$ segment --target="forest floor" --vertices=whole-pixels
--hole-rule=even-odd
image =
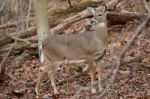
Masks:
[[[142,34],[138,36],[138,37],[132,46],[123,59],[123,63],[120,68],[114,81],[108,92],[104,98],[105,99],[150,99],[150,67],[146,67],[145,64],[146,64],[150,65],[150,41],[149,43],[150,38],[150,34],[148,34],[150,31],[150,26],[147,26]],[[34,92],[37,78],[38,70],[41,65],[37,56],[31,56],[25,61],[16,68],[15,73],[11,74],[9,79],[2,82],[0,82],[0,99],[34,99],[36,98],[35,91]],[[59,89],[60,95],[54,96],[53,94],[53,90],[51,86],[50,82],[47,76],[44,77],[40,88],[40,98],[43,99],[71,99],[76,93],[81,86],[89,86],[90,84],[90,76],[87,74],[83,74],[80,72],[78,72],[74,69],[73,68],[66,72],[67,67],[62,65],[61,69],[56,73],[56,78],[57,88]],[[123,47],[127,44],[127,42],[131,37],[138,26],[141,22],[137,20],[133,20],[133,21],[128,22],[124,25],[116,25],[109,27],[109,38],[110,42],[106,55],[103,60],[106,65],[108,64],[106,63],[112,63],[112,57],[114,56],[118,56]],[[92,95],[90,90],[86,90],[78,94],[77,99],[95,99],[96,96],[102,92]],[[69,27],[70,28],[66,31],[71,31],[75,29],[82,28],[81,24],[84,24],[84,20],[76,23]],[[103,75],[107,74],[111,70],[109,68],[103,71]],[[80,77],[75,77],[75,75],[79,75],[77,74],[81,73]],[[68,81],[67,79],[72,78],[73,76],[74,78]]]
[[[150,99],[150,68],[146,68],[139,65],[137,64],[145,63],[149,63],[150,61],[150,50],[149,52],[150,47],[148,42],[145,42],[150,39],[150,35],[148,33],[148,27],[146,32],[142,33],[134,43],[134,44],[131,48],[127,53],[123,61],[126,62],[128,61],[130,63],[125,63],[122,67],[124,66],[126,68],[118,70],[117,76],[115,80],[105,98],[106,99]],[[11,75],[11,79],[9,79],[0,84],[0,98],[3,99],[33,99],[37,96],[35,96],[35,90],[34,92],[37,77],[38,69],[40,65],[38,58],[34,56],[32,56],[18,67],[13,75]],[[43,79],[40,90],[40,97],[46,99],[56,98],[63,99],[70,99],[77,91],[81,86],[86,86],[90,85],[90,79],[89,75],[83,73],[80,77],[76,77],[70,81],[66,80],[74,76],[78,73],[74,70],[72,70],[66,73],[64,68],[67,68],[64,66],[61,70],[57,72],[56,77],[57,86],[60,92],[60,96],[53,96],[53,90],[47,76]],[[107,53],[104,59],[105,62],[110,63],[112,59],[112,54],[118,55],[120,53],[118,53],[127,42],[130,38],[139,23],[140,22],[136,20],[134,21],[129,22],[125,25],[117,25],[109,28],[110,42]],[[87,96],[91,99],[98,95],[91,95],[91,93],[88,89],[88,91],[84,91],[79,94],[78,97],[80,99],[85,99]],[[115,46],[115,52],[112,53],[112,45]],[[108,69],[104,71],[104,75],[105,74],[110,71]],[[67,81],[64,83],[61,81],[63,80]]]

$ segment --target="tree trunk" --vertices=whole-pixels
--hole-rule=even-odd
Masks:
[[[42,48],[42,41],[48,36],[49,30],[49,25],[48,21],[49,23],[48,18],[47,7],[47,3],[48,5],[47,0],[34,0],[34,5],[36,14],[37,28],[38,42],[39,55],[41,56]]]

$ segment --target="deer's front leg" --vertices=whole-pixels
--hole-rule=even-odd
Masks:
[[[95,82],[94,76],[95,72],[96,69],[94,60],[93,59],[95,58],[91,57],[88,57],[87,55],[86,60],[88,64],[88,68],[89,72],[88,70],[91,80],[91,88],[92,94],[96,93]]]
[[[98,70],[98,83],[99,91],[102,91],[101,81],[102,75],[100,70]]]
[[[40,86],[42,79],[43,75],[45,74],[47,69],[45,68],[47,67],[40,67],[39,70],[38,74],[37,83],[35,89],[36,95],[39,96],[39,92]]]
[[[91,79],[91,90],[93,94],[96,93],[96,89],[94,85],[95,85],[94,72],[95,71],[90,71],[90,74],[89,72]]]
[[[98,78],[98,83],[99,91],[102,91],[103,90],[102,81],[101,82],[102,78],[102,72],[104,69],[104,64],[102,62],[98,62],[97,65]]]

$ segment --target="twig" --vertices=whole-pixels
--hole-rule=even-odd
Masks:
[[[0,8],[0,13],[2,11],[5,5],[5,1],[2,6]]]
[[[30,16],[32,3],[32,0],[30,0],[29,3],[28,11],[27,16],[27,20]],[[29,22],[30,21],[26,20],[26,28],[29,28]]]
[[[149,7],[146,0],[143,0],[144,6],[147,12],[150,13]]]

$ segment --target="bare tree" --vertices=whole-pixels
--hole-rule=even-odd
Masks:
[[[48,16],[47,11],[47,7],[46,3],[47,5],[47,0],[34,0],[35,11],[36,13],[37,29],[38,41],[39,54],[41,57],[42,42],[47,36],[49,32]]]

